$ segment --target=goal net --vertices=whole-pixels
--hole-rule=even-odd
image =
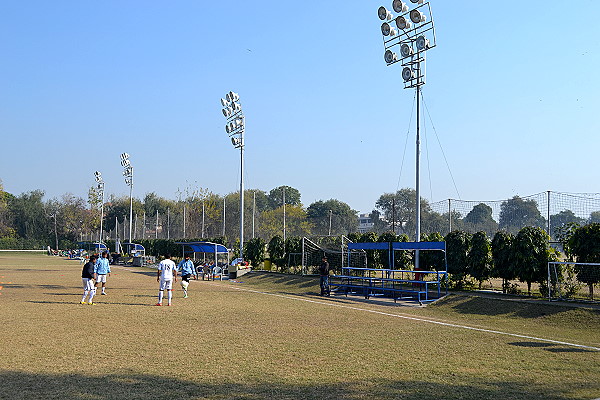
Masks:
[[[600,263],[559,262],[548,262],[548,271],[547,288],[549,300],[594,300],[598,297],[595,293],[600,285]]]
[[[316,274],[324,256],[327,257],[330,268],[336,273],[341,273],[341,268],[349,266],[354,267],[367,267],[367,261],[366,252],[363,250],[348,250],[348,244],[353,242],[344,236],[331,237],[327,236],[308,238],[304,237],[302,240],[302,272],[304,275]]]

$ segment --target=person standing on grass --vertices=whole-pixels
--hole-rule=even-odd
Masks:
[[[97,257],[96,255],[93,255],[86,264],[85,262],[82,272],[82,280],[84,292],[80,304],[86,304],[85,298],[89,296],[87,304],[94,305],[93,300],[96,291],[94,284],[94,268]]]
[[[168,301],[167,305],[171,307],[172,295],[172,284],[177,281],[177,268],[175,263],[171,260],[171,256],[167,254],[164,259],[159,263],[158,267],[157,276],[157,280],[159,283],[159,289],[158,302],[155,306],[162,306],[164,290],[167,290],[167,297]]]
[[[330,268],[326,257],[323,255],[321,265],[319,266],[320,282],[320,286],[321,296],[329,296],[329,272]]]
[[[194,279],[198,280],[195,268],[193,263],[190,259],[190,255],[186,255],[184,259],[179,264],[177,268],[181,275],[181,285],[184,292],[184,298],[188,298],[188,291],[189,281],[192,275],[194,275]]]
[[[110,271],[110,265],[107,252],[103,252],[102,257],[97,260],[94,267],[95,281],[96,279],[95,287],[97,288],[101,282],[102,289],[101,295],[106,295],[105,289],[107,274],[110,278],[111,269]]]

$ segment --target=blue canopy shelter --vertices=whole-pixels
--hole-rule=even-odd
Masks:
[[[214,254],[215,265],[219,264],[218,263],[218,254],[227,254],[227,264],[229,264],[229,251],[224,245],[210,242],[178,242],[174,243],[182,245],[183,253],[184,258],[187,253],[193,253],[195,256],[195,253]],[[185,250],[187,246],[190,250]]]
[[[106,245],[102,243],[94,242],[78,242],[77,244],[79,248],[85,250],[89,252],[90,251],[96,253],[101,253],[107,251],[108,251],[108,249]]]
[[[134,257],[141,257],[145,256],[145,248],[141,244],[131,243],[123,243],[122,246],[125,254],[128,254]]]

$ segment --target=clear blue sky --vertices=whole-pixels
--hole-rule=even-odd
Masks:
[[[300,189],[304,205],[336,197],[360,212],[369,212],[380,194],[414,186],[414,119],[409,126],[414,91],[403,89],[400,66],[385,67],[377,8],[388,3],[370,0],[282,2],[269,1],[160,1],[22,0],[0,4],[0,176],[7,191],[14,194],[42,188],[50,198],[69,192],[86,198],[95,170],[102,171],[108,193],[129,194],[121,173],[119,154],[128,151],[135,170],[134,196],[142,197],[150,191],[174,200],[178,189],[201,187],[222,195],[239,189],[239,153],[227,139],[219,100],[229,89],[239,92],[246,117],[246,187],[268,190],[283,184]],[[425,100],[462,200],[497,200],[549,190],[569,192],[600,192],[598,181],[600,63],[599,0],[581,0],[573,4],[555,0],[501,3],[476,0],[430,1],[436,26],[437,47],[428,52]],[[431,201],[458,198],[431,123],[426,115],[422,152],[422,196]],[[399,168],[406,150],[403,172]]]

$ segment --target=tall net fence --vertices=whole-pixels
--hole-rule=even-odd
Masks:
[[[434,229],[443,235],[453,230],[462,230],[472,233],[484,230],[490,237],[500,230],[505,230],[512,233],[516,233],[525,226],[535,226],[545,229],[553,240],[557,239],[558,232],[561,227],[569,223],[577,223],[581,225],[593,222],[600,222],[600,193],[565,193],[549,191],[522,197],[516,196],[510,199],[493,201],[468,201],[451,199],[430,204],[432,214],[438,217],[437,224],[427,224],[427,215],[425,216],[422,230],[426,233],[433,233]]]
[[[366,252],[362,250],[348,250],[348,243],[352,243],[344,236],[338,236],[334,237],[321,237],[303,238],[302,247],[302,265],[304,274],[314,274],[318,273],[318,268],[322,262],[322,258],[326,257],[331,269],[336,273],[341,273],[341,268],[346,266],[357,267],[367,267],[367,261]]]

